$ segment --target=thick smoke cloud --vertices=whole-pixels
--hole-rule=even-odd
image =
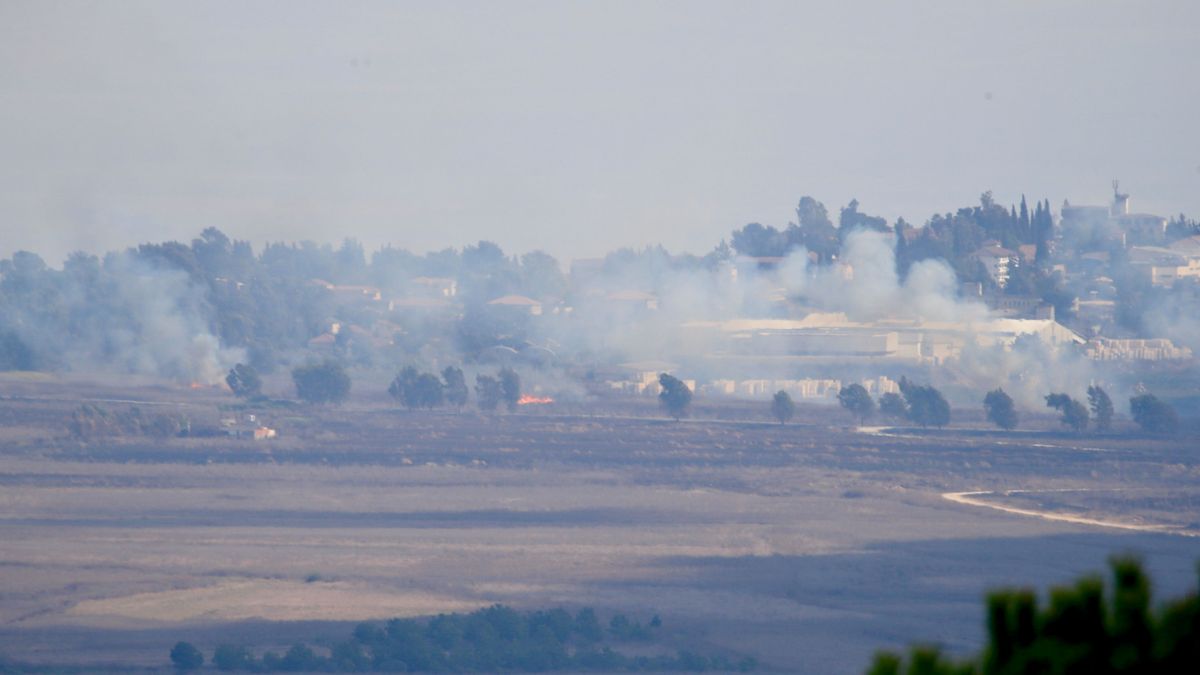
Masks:
[[[48,268],[33,254],[19,254],[3,264],[3,301],[0,310],[0,331],[25,353],[30,367],[94,372],[118,372],[166,377],[180,382],[219,383],[228,369],[245,355],[239,350],[224,349],[210,328],[211,311],[204,299],[204,290],[181,270],[153,265],[130,252],[110,254],[101,262],[94,257],[78,255],[67,261],[62,272]]]
[[[900,362],[864,364],[848,361],[840,367],[826,365],[823,372],[847,378],[915,373],[936,383],[960,405],[978,405],[984,391],[1002,386],[1023,408],[1042,409],[1046,393],[1062,390],[1080,398],[1089,384],[1100,382],[1115,395],[1123,395],[1129,385],[1078,353],[1074,346],[1050,344],[1032,335],[1020,336],[1013,345],[992,345],[980,333],[996,318],[982,302],[961,297],[956,273],[941,258],[916,261],[902,280],[897,273],[893,237],[885,233],[858,229],[846,236],[839,262],[815,265],[804,248],[794,250],[776,267],[761,268],[751,260],[731,258],[716,266],[652,264],[655,274],[641,274],[627,268],[616,268],[591,280],[589,287],[577,290],[582,297],[601,297],[615,289],[637,288],[657,294],[659,311],[606,314],[585,303],[577,307],[573,321],[559,322],[557,340],[576,353],[601,352],[616,360],[676,363],[692,368],[688,376],[752,379],[763,375],[754,371],[738,372],[730,361],[711,369],[705,358],[723,347],[711,332],[695,331],[693,322],[741,319],[800,318],[805,311],[844,313],[850,321],[865,323],[895,320],[958,325],[965,339],[961,355],[933,369]],[[805,377],[812,374],[799,369],[787,376]]]
[[[826,310],[843,312],[855,321],[870,321],[888,318],[918,319],[927,321],[970,322],[987,319],[988,310],[982,303],[965,301],[958,297],[958,283],[953,270],[941,259],[929,259],[916,262],[902,282],[897,275],[893,238],[888,234],[865,230],[857,230],[847,235],[840,264],[818,267],[810,265],[807,253],[803,248],[791,253],[782,265],[781,278],[790,296],[802,296],[809,302]]]

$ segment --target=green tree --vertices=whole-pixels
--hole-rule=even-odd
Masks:
[[[1104,389],[1097,385],[1092,385],[1088,387],[1087,392],[1090,410],[1095,419],[1095,426],[1098,431],[1107,431],[1111,428],[1111,423],[1114,412],[1114,408],[1111,399]]]
[[[501,390],[501,396],[503,401],[510,412],[516,411],[521,395],[521,384],[519,375],[516,371],[510,368],[502,368],[498,374],[498,378]]]
[[[909,415],[909,411],[904,399],[901,395],[894,392],[887,392],[880,397],[879,404],[880,412],[887,416],[897,419],[907,419]]]
[[[252,398],[261,395],[261,379],[256,369],[249,365],[238,363],[230,370],[225,379],[226,383],[235,396],[242,398]]]
[[[686,416],[692,400],[693,393],[683,381],[667,373],[661,373],[659,377],[660,390],[659,397],[660,404],[668,414],[677,421]]]
[[[601,640],[603,636],[603,632],[597,616],[594,610],[589,607],[585,607],[578,612],[575,618],[574,625],[574,629],[585,641],[594,642]]]
[[[917,385],[902,377],[900,387],[909,411],[909,419],[923,427],[933,426],[942,427],[950,423],[951,411],[949,405],[940,391],[930,385]]]
[[[482,375],[477,375],[475,386],[476,399],[478,407],[485,412],[494,412],[503,398],[503,392],[499,381],[494,377]]]
[[[795,413],[795,405],[791,397],[786,391],[780,390],[773,397],[771,408],[772,415],[782,425],[791,420]]]
[[[1017,426],[1018,418],[1012,398],[1001,388],[986,393],[983,403],[987,418],[1001,429],[1010,430]]]
[[[862,384],[854,383],[840,389],[837,396],[841,406],[857,417],[860,425],[875,412],[875,402]]]
[[[417,393],[417,381],[420,375],[416,368],[412,366],[403,367],[390,384],[388,390],[389,395],[410,409],[415,409],[420,405]]]
[[[350,392],[351,381],[343,366],[335,362],[327,361],[320,364],[313,364],[297,367],[292,370],[292,377],[299,398],[309,403],[338,403],[346,399]]]
[[[200,668],[203,664],[204,658],[202,654],[195,646],[190,643],[181,641],[176,643],[170,651],[170,659],[176,669],[183,671],[195,670]]]
[[[254,660],[250,650],[243,646],[237,646],[225,644],[217,646],[212,658],[212,662],[220,671],[250,670]]]
[[[1089,416],[1087,408],[1080,403],[1064,393],[1053,393],[1045,397],[1047,407],[1053,408],[1061,412],[1060,422],[1074,431],[1079,432],[1086,430],[1089,422]]]
[[[1106,597],[1104,581],[1094,575],[1085,576],[1073,585],[1051,589],[1048,604],[1040,608],[1037,596],[1030,590],[999,590],[988,595],[986,609],[988,640],[981,654],[958,663],[927,647],[913,647],[907,660],[895,653],[879,652],[867,673],[875,675],[977,673],[992,675],[1017,675],[1025,673],[1052,673],[1098,675],[1115,675],[1119,673],[1188,673],[1200,671],[1200,597],[1194,592],[1165,604],[1159,612],[1151,609],[1150,581],[1135,558],[1116,558],[1110,561],[1112,597]]]
[[[1178,417],[1175,409],[1152,394],[1143,394],[1130,398],[1130,410],[1135,422],[1146,432],[1162,434],[1171,434],[1176,432],[1178,428]]]
[[[455,406],[461,408],[467,403],[468,397],[468,389],[462,369],[454,366],[447,366],[442,372],[442,376],[446,401],[450,404]]]
[[[444,395],[442,382],[436,375],[429,373],[421,373],[415,380],[413,394],[419,407],[430,409],[441,406],[444,401]]]
[[[0,371],[27,371],[36,369],[36,359],[34,351],[19,336],[10,332],[0,335]]]

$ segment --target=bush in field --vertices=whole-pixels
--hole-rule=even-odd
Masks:
[[[182,671],[187,671],[199,669],[203,664],[204,658],[201,652],[193,645],[187,642],[180,642],[175,644],[170,653],[170,659],[175,668]]]
[[[847,410],[858,419],[860,425],[875,412],[875,403],[865,388],[860,384],[854,383],[840,389],[837,396],[840,405]]]
[[[416,408],[415,386],[418,373],[415,367],[410,366],[406,366],[394,377],[388,388],[388,394],[402,404],[411,409]]]
[[[521,384],[519,375],[512,368],[504,368],[499,371],[498,376],[502,399],[510,412],[515,411],[521,396]]]
[[[683,381],[667,373],[660,373],[659,382],[661,390],[658,397],[660,404],[667,413],[677,421],[686,416],[692,400],[693,393]]]
[[[1047,407],[1053,408],[1061,412],[1060,422],[1078,433],[1086,430],[1089,422],[1089,416],[1087,408],[1081,403],[1075,400],[1065,393],[1053,393],[1045,397]]]
[[[1114,412],[1114,407],[1110,397],[1105,390],[1097,385],[1093,385],[1088,387],[1087,393],[1092,416],[1095,418],[1095,426],[1098,431],[1108,431],[1111,426],[1111,422]]]
[[[451,405],[461,408],[468,402],[468,389],[462,369],[453,366],[449,366],[442,370],[443,385],[446,401]]]
[[[772,415],[782,425],[791,420],[795,413],[795,405],[791,397],[786,391],[780,390],[774,396],[772,401],[771,410]]]
[[[1130,398],[1130,405],[1131,413],[1136,423],[1145,431],[1152,433],[1170,434],[1175,432],[1178,427],[1178,416],[1173,407],[1151,394],[1144,394]]]
[[[221,645],[216,648],[212,658],[212,662],[218,670],[225,671],[247,670],[251,668],[254,662],[253,656],[247,648],[243,646]]]
[[[292,370],[292,378],[299,398],[310,403],[339,403],[348,397],[352,381],[343,366],[331,361],[319,364],[314,364],[297,367]]]
[[[1018,418],[1012,398],[1000,388],[986,393],[983,403],[987,419],[1003,430],[1013,430],[1017,425]]]
[[[414,367],[408,366],[401,370],[389,386],[388,393],[410,409],[423,408],[430,409],[441,406],[444,401],[444,388],[442,382],[436,375],[429,373],[419,373]]]
[[[929,385],[917,385],[902,377],[899,384],[908,410],[908,416],[910,420],[924,427],[932,426],[941,427],[949,424],[951,415],[949,404],[939,390]]]
[[[503,393],[500,382],[494,377],[482,375],[477,375],[475,387],[477,405],[482,410],[486,412],[494,412],[503,398]]]
[[[879,403],[879,409],[882,414],[891,418],[903,420],[908,419],[909,413],[908,407],[901,395],[893,392],[884,393],[880,398]]]
[[[251,398],[261,395],[261,379],[256,369],[248,365],[238,363],[230,370],[225,379],[226,383],[235,396],[242,398]]]

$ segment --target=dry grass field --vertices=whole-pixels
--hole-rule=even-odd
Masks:
[[[964,427],[937,432],[851,429],[834,408],[804,408],[799,425],[767,424],[753,406],[701,405],[690,422],[661,421],[651,401],[544,406],[510,415],[403,411],[364,396],[338,408],[268,407],[253,411],[281,432],[277,440],[104,438],[85,443],[70,438],[64,427],[72,410],[88,399],[115,410],[132,404],[177,413],[207,424],[234,414],[228,394],[141,381],[112,385],[84,380],[3,376],[0,393],[0,654],[30,662],[162,667],[171,643],[186,638],[207,651],[222,641],[265,647],[343,636],[356,621],[467,610],[498,602],[528,609],[558,605],[661,616],[679,646],[756,656],[766,671],[860,673],[874,649],[933,639],[960,653],[976,648],[983,637],[982,593],[998,584],[1049,585],[1101,567],[1109,554],[1131,550],[1143,555],[1163,594],[1177,594],[1194,586],[1200,529],[1200,454],[1197,438],[1077,437],[1050,431],[1004,434]],[[943,494],[980,491],[979,504],[950,501]]]

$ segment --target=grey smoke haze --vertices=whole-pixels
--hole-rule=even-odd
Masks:
[[[975,329],[994,318],[984,303],[959,297],[956,275],[943,259],[929,259],[916,262],[902,281],[897,274],[893,234],[856,229],[847,236],[838,265],[812,266],[803,247],[791,252],[777,270],[757,271],[754,264],[740,264],[737,280],[699,268],[672,269],[663,264],[653,277],[628,268],[614,267],[577,292],[584,298],[632,283],[656,291],[662,311],[647,314],[616,316],[581,305],[574,318],[552,334],[554,340],[573,351],[573,358],[587,352],[611,353],[616,359],[685,363],[684,376],[756,379],[764,376],[760,369],[737,370],[736,362],[724,361],[717,368],[705,358],[730,345],[688,325],[697,320],[761,319],[774,315],[769,298],[780,293],[822,311],[845,313],[851,321],[868,322],[899,319],[959,324],[968,338],[961,357],[947,361],[945,368],[928,369],[927,375],[939,386],[952,386],[948,393],[957,405],[978,406],[979,392],[1002,387],[1024,408],[1042,410],[1046,393],[1059,390],[1081,399],[1089,384],[1100,383],[1120,398],[1132,387],[1115,372],[1078,354],[1076,349],[1048,344],[1032,335],[1019,338],[1013,347],[972,344]],[[848,362],[834,369],[835,376],[849,381],[923,369],[907,363],[873,364]],[[780,379],[827,376],[829,367],[793,365],[773,373]]]
[[[359,238],[371,249],[387,241],[420,252],[487,238],[517,252],[542,248],[562,258],[599,255],[618,246],[661,242],[673,250],[701,251],[746,221],[786,222],[796,194],[808,193],[835,207],[858,196],[882,216],[920,221],[991,188],[1003,204],[1029,190],[1078,203],[1103,203],[1114,176],[1132,191],[1136,210],[1200,213],[1200,137],[1193,122],[1200,95],[1194,37],[1200,2],[911,3],[681,2],[334,3],[330,2],[8,2],[0,8],[0,255],[35,249],[55,266],[72,250],[111,251],[145,240],[187,239],[209,225],[251,241]]]
[[[987,319],[988,311],[983,303],[966,301],[958,297],[958,281],[954,272],[943,259],[926,259],[913,264],[903,283],[897,276],[893,234],[858,230],[847,235],[841,260],[847,267],[839,265],[810,268],[806,251],[802,248],[790,254],[782,267],[781,280],[790,295],[803,297],[830,311],[845,312],[851,320],[862,321],[897,318],[967,323]]]
[[[222,346],[210,327],[204,287],[193,283],[183,271],[150,264],[131,252],[113,252],[101,261],[91,256],[74,256],[61,273],[44,267],[41,261],[28,253],[0,263],[4,279],[0,293],[6,302],[0,304],[0,329],[22,342],[31,354],[32,362],[18,367],[46,369],[126,373],[157,376],[183,382],[220,383],[231,366],[245,358],[245,350]]]

